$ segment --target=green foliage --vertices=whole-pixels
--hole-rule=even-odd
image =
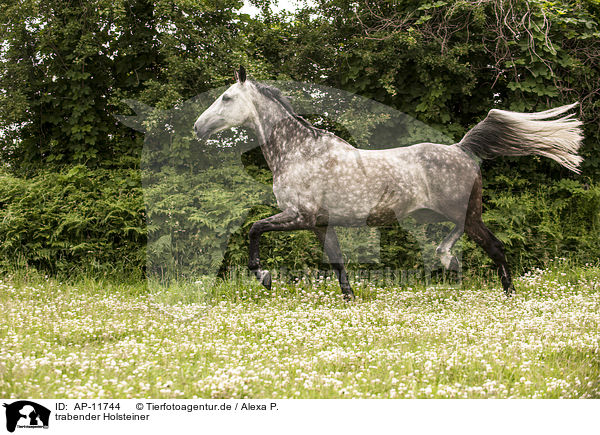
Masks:
[[[248,171],[267,181],[270,173],[256,168],[240,169],[235,177],[228,169],[230,185],[224,189],[222,174],[215,170],[193,175],[165,174],[152,185],[147,185],[143,196],[138,172],[133,170],[89,170],[81,165],[59,173],[47,172],[30,179],[22,179],[3,173],[0,177],[0,244],[1,267],[9,269],[15,265],[63,275],[75,274],[85,270],[91,273],[108,275],[143,271],[146,265],[146,225],[144,199],[148,208],[148,264],[153,273],[165,277],[176,273],[189,276],[246,266],[248,231],[253,222],[277,212],[268,203],[268,184],[259,185],[248,183]],[[600,187],[562,179],[544,189],[528,190],[512,179],[505,178],[503,189],[487,191],[484,220],[505,245],[509,261],[516,271],[543,264],[558,256],[567,256],[581,263],[595,261],[600,255],[598,240],[600,228]],[[285,268],[296,271],[323,267],[323,254],[313,234],[306,232],[268,233],[263,237],[261,247],[265,265],[270,268]],[[415,236],[399,226],[380,229],[381,250],[379,264],[362,264],[351,258],[350,269],[409,269],[422,267],[423,254]],[[465,270],[475,271],[491,265],[489,258],[465,236],[461,247]],[[441,240],[444,235],[443,227],[428,235],[430,239]]]
[[[216,272],[220,268],[230,235],[243,225],[252,205],[263,202],[267,191],[267,185],[260,186],[246,174],[237,155],[228,154],[231,161],[225,167],[207,168],[201,171],[178,172],[168,168],[158,173],[144,174],[145,200],[148,213],[148,264],[149,272],[162,278],[178,275],[209,274]],[[238,240],[240,246],[246,241]],[[235,242],[231,246],[235,253]]]
[[[200,149],[192,138],[146,137],[146,153],[160,169],[144,179],[144,200],[139,175],[132,171],[100,169],[139,167],[144,137],[116,120],[114,115],[131,113],[124,99],[137,100],[163,111],[206,91],[230,83],[233,67],[244,63],[255,79],[289,79],[317,83],[350,91],[398,109],[457,140],[493,107],[530,112],[580,100],[586,140],[582,149],[584,178],[579,179],[546,158],[510,158],[482,163],[486,212],[483,218],[505,243],[510,261],[517,269],[540,264],[555,256],[571,256],[583,262],[598,257],[598,184],[600,180],[600,64],[600,8],[597,1],[510,0],[506,2],[449,0],[424,2],[319,0],[292,13],[269,13],[269,0],[254,1],[264,13],[256,19],[240,14],[241,0],[72,0],[0,0],[0,157],[7,173],[0,174],[0,228],[2,265],[17,263],[55,273],[69,273],[86,267],[104,274],[112,270],[144,269],[146,236],[144,206],[148,209],[148,264],[159,273],[198,271],[244,265],[247,260],[247,233],[252,222],[276,212],[270,193],[270,176],[259,153],[245,153],[241,164],[223,161],[216,147]],[[311,232],[266,234],[261,247],[266,267],[319,268],[323,256]],[[423,263],[417,236],[397,226],[380,230],[381,264],[361,265],[355,257],[353,267],[408,268]],[[316,124],[339,133],[355,144],[364,139],[347,135],[346,127],[320,114],[307,114]],[[489,259],[468,241],[463,240],[466,268],[489,264]],[[180,115],[176,129],[185,131],[197,112]],[[429,237],[443,237],[443,227],[420,229]],[[419,137],[418,131],[406,131],[407,138]],[[367,250],[369,238],[356,243]],[[152,140],[158,141],[162,148],[154,150]],[[371,113],[374,126],[379,114]]]
[[[71,275],[85,270],[92,274],[125,274],[142,270],[145,265],[145,243],[146,239],[145,214],[139,174],[136,170],[90,170],[80,165],[59,173],[46,171],[31,179],[24,179],[0,172],[0,265],[7,269],[15,265],[55,274]]]
[[[53,0],[0,1],[0,156],[13,172],[29,174],[44,168],[83,163],[89,167],[130,167],[136,164],[142,148],[142,137],[117,121],[114,115],[130,110],[123,103],[123,99],[136,99],[165,108],[224,82],[241,56],[238,50],[232,51],[232,47],[240,45],[238,31],[241,24],[233,8],[242,7],[239,0],[196,2],[192,1],[112,0],[71,1]]]

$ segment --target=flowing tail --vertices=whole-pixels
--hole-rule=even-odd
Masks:
[[[483,159],[489,159],[499,156],[511,156],[540,155],[554,160],[566,168],[580,174],[578,167],[583,159],[577,154],[583,139],[581,127],[582,123],[571,114],[556,118],[578,105],[576,103],[545,111],[534,113],[521,113],[495,109],[490,110],[488,116],[465,135],[458,145],[464,150],[470,152]]]

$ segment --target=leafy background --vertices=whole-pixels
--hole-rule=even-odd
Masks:
[[[518,270],[541,265],[555,256],[570,256],[579,262],[597,261],[599,256],[600,164],[600,73],[600,4],[599,0],[561,1],[373,1],[319,0],[290,13],[271,13],[268,0],[253,1],[263,12],[255,18],[239,12],[243,2],[235,0],[44,0],[0,0],[0,156],[2,160],[0,191],[0,263],[3,268],[25,267],[63,276],[89,271],[105,275],[146,273],[148,255],[162,259],[164,276],[176,271],[192,274],[218,265],[222,272],[246,262],[247,232],[252,222],[276,211],[262,195],[267,195],[270,175],[259,152],[244,150],[238,173],[227,168],[233,187],[252,177],[258,189],[238,192],[256,201],[256,205],[233,207],[229,192],[213,182],[224,173],[198,166],[198,161],[220,159],[220,154],[199,150],[195,140],[178,140],[159,164],[177,169],[157,172],[158,181],[146,183],[140,172],[145,134],[119,122],[115,115],[135,115],[126,100],[142,101],[152,123],[154,114],[174,108],[199,94],[230,83],[233,69],[243,63],[256,80],[294,80],[330,86],[367,97],[410,115],[457,141],[493,107],[522,111],[537,111],[580,100],[579,116],[585,124],[582,175],[572,174],[547,159],[509,158],[483,162],[485,221],[505,244],[510,264]],[[306,232],[266,235],[262,251],[267,267],[320,268],[322,255],[313,236]],[[416,239],[397,225],[381,230],[381,264],[352,263],[352,267],[414,267],[423,259]],[[191,255],[186,246],[231,230],[240,225],[228,241],[224,259],[209,252]],[[464,268],[475,271],[490,264],[483,252],[462,238]],[[306,113],[314,123],[343,135],[348,133],[332,120]],[[223,205],[224,214],[198,216],[196,207],[206,202]],[[172,235],[152,233],[165,226],[177,233],[176,244]],[[150,200],[155,205],[150,216],[145,215],[145,204]]]

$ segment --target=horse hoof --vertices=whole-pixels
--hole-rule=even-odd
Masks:
[[[355,296],[352,290],[353,289],[347,288],[349,289],[342,289],[343,299],[346,301],[353,301],[355,298]]]
[[[270,272],[265,270],[260,270],[256,272],[256,275],[259,281],[267,290],[271,290],[272,281]]]

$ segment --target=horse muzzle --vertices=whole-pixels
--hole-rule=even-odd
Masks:
[[[201,140],[206,139],[210,136],[228,127],[227,123],[222,119],[218,118],[219,119],[203,120],[198,120],[194,125],[194,130],[197,137]]]
[[[194,126],[194,131],[198,139],[201,140],[208,138],[210,136],[211,132],[204,124],[200,124],[196,123]]]

